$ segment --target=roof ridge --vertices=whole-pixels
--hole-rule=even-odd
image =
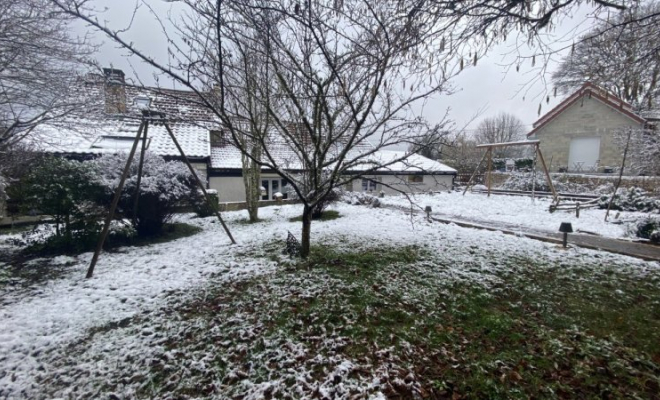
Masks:
[[[562,113],[579,99],[588,93],[590,98],[594,97],[598,100],[626,115],[630,118],[641,123],[645,122],[644,118],[633,112],[632,105],[625,101],[606,89],[589,81],[587,81],[578,89],[568,96],[557,105],[532,124],[533,129],[526,135],[529,137],[535,133],[557,116]]]

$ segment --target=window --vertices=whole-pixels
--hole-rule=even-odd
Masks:
[[[423,175],[409,175],[408,178],[408,182],[411,183],[423,183]]]
[[[214,147],[221,147],[225,146],[229,144],[226,136],[224,132],[220,130],[211,130],[210,133],[211,146]]]
[[[287,190],[287,186],[288,182],[286,180],[279,178],[271,178],[269,179],[262,179],[262,183],[261,186],[265,189],[265,193],[262,197],[262,200],[274,200],[274,194],[279,192],[283,194],[283,200],[288,198]]]
[[[368,179],[364,179],[363,177],[362,182],[362,190],[365,191],[376,191],[376,183],[374,180]]]

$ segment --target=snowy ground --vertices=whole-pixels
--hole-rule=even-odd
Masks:
[[[593,208],[581,210],[579,219],[574,212],[560,211],[549,213],[549,207],[553,200],[546,198],[532,200],[530,197],[494,195],[488,198],[485,194],[471,193],[454,192],[444,193],[412,195],[414,207],[424,209],[428,204],[432,207],[433,213],[441,216],[454,217],[470,221],[481,222],[501,223],[503,227],[511,229],[557,232],[561,222],[571,222],[574,230],[592,233],[607,237],[618,238],[631,238],[630,227],[633,222],[647,214],[634,212],[611,212],[608,223],[604,221],[605,211]],[[383,198],[383,204],[410,207],[410,202],[405,196],[392,196]]]
[[[296,341],[280,331],[265,335],[274,323],[269,306],[331,293],[339,278],[330,275],[319,280],[316,274],[287,275],[288,264],[282,262],[280,243],[289,231],[299,234],[300,226],[287,220],[301,213],[299,205],[265,208],[259,211],[265,222],[249,225],[241,222],[246,212],[223,213],[239,245],[231,247],[220,226],[213,218],[185,220],[203,227],[202,233],[168,243],[125,249],[101,255],[94,278],[87,280],[83,277],[92,254],[46,259],[46,263],[70,265],[63,276],[25,291],[0,290],[0,398],[169,398],[171,393],[185,394],[189,387],[197,387],[197,398],[222,398],[317,397],[321,398],[382,397],[390,384],[415,385],[406,371],[386,349],[378,350],[371,359],[354,359],[338,350],[350,345],[343,336],[330,332],[311,332],[305,341]],[[434,262],[416,266],[436,282],[468,282],[488,288],[500,284],[512,258],[539,260],[540,265],[551,266],[560,262],[569,269],[586,265],[607,266],[635,277],[656,276],[659,265],[621,256],[580,249],[560,250],[554,245],[495,233],[429,223],[396,210],[368,208],[341,204],[335,207],[343,217],[332,221],[313,223],[313,239],[338,247],[417,245],[433,255]],[[507,222],[520,221],[547,206],[542,200],[531,206],[530,199],[470,197],[477,206],[459,205],[457,194],[418,198],[421,206],[428,204],[451,213],[475,215],[482,207]],[[402,302],[430,293],[407,293],[404,286],[389,288],[387,282],[399,282],[395,272],[388,270],[384,290],[401,291]],[[532,215],[535,221],[551,228],[564,218]],[[595,217],[580,218],[578,228],[594,230],[599,226]],[[345,315],[338,325],[351,324],[352,315]],[[184,352],[177,344],[191,342]],[[299,324],[292,309],[292,324]]]

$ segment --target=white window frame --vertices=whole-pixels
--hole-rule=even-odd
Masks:
[[[363,178],[362,179],[362,191],[367,192],[377,191],[377,183],[375,179]]]
[[[261,186],[265,188],[267,192],[265,196],[261,196],[261,201],[276,200],[273,198],[273,194],[279,192],[283,194],[283,199],[288,199],[288,194],[282,189],[287,185],[285,180],[281,178],[267,178],[261,177]],[[278,185],[278,190],[273,190],[273,183],[274,181],[278,182],[277,187]],[[265,186],[264,182],[267,182]]]

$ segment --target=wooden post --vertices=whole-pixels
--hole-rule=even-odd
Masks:
[[[559,200],[558,195],[552,182],[552,180],[550,174],[548,170],[543,156],[539,146],[537,146],[536,150],[544,171],[546,179],[548,183],[552,193],[553,193],[554,200],[558,205]]]
[[[488,175],[487,180],[488,178],[487,185],[487,197],[490,197],[491,192],[492,176],[491,177],[492,171],[492,147],[490,147],[488,151],[488,172],[487,170]]]
[[[473,179],[476,175],[478,171],[486,157],[488,153],[488,150],[484,155],[480,161],[478,165],[471,176],[463,193],[464,196],[465,194],[469,188],[471,183]]]
[[[532,191],[531,195],[532,201],[534,204],[535,196],[536,176],[536,170],[538,155],[538,150],[539,146],[537,143],[535,146],[535,153],[532,168],[533,169],[532,174],[533,181],[532,184]]]
[[[135,198],[134,201],[133,214],[132,218],[134,226],[135,224],[136,226],[138,207],[139,197],[141,181],[142,171],[143,171],[144,157],[146,146],[148,127],[148,119],[144,124],[142,143],[137,177]]]
[[[217,204],[214,203],[208,194],[205,187],[202,183],[194,169],[190,163],[179,143],[169,126],[164,120],[162,125],[164,125],[169,135],[172,139],[174,143],[193,176],[203,193],[207,202],[214,212],[226,233],[231,241],[232,244],[237,244],[233,237],[227,226],[219,213]]]
[[[110,224],[113,218],[127,177],[130,169],[130,165],[133,159],[141,135],[144,129],[145,124],[143,121],[139,128],[125,166],[117,188],[108,214],[105,220],[103,228],[97,244],[96,248],[86,275],[86,278],[90,278],[93,276],[93,272],[108,233]]]
[[[607,222],[610,210],[614,199],[619,187],[621,183],[623,173],[628,152],[630,139],[631,139],[632,129],[629,128],[626,144],[624,151],[623,157],[618,179],[613,193],[608,205],[604,220]]]

